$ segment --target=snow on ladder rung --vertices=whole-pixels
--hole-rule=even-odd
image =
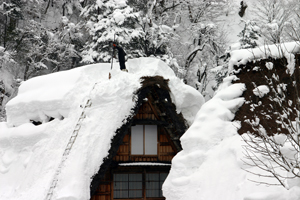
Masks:
[[[84,119],[84,117],[80,118],[79,117],[78,123],[81,123]]]
[[[80,129],[81,127],[81,125],[80,124],[76,124],[75,129],[74,127],[74,131],[76,131]]]
[[[77,136],[79,131],[80,130],[75,130],[77,131],[73,131],[73,134],[70,136]]]
[[[78,135],[72,135],[70,139],[70,141],[73,141],[71,142],[72,144],[75,140],[77,136]]]
[[[58,169],[60,170],[57,170],[55,174],[58,175],[60,174],[61,170],[61,168]]]
[[[66,150],[69,150],[72,146],[72,144],[69,140],[69,143],[67,145]]]
[[[52,188],[54,188],[57,184],[58,180],[56,179],[52,182],[51,187]]]
[[[65,156],[69,155],[70,150],[68,150],[64,152],[63,156]]]

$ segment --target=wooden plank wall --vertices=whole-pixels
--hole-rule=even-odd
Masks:
[[[156,118],[153,110],[152,110],[150,105],[149,102],[145,102],[141,105],[137,114],[134,118],[137,119],[142,119],[153,120],[157,120],[157,118]]]
[[[98,189],[94,195],[92,196],[90,200],[111,200],[112,198],[111,192],[112,190],[112,182],[110,172],[110,170],[108,170]]]

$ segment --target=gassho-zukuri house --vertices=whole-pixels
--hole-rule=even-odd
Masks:
[[[204,100],[200,93],[176,78],[172,70],[163,62],[153,58],[130,59],[127,63],[128,73],[119,70],[118,63],[114,63],[112,71],[110,64],[94,64],[70,70],[33,78],[21,84],[18,95],[6,105],[7,121],[0,123],[0,199],[28,199],[32,200],[55,199],[75,199],[79,200],[88,199],[97,200],[126,199],[165,199],[162,194],[161,187],[169,172],[172,158],[182,149],[179,139],[192,123]]]

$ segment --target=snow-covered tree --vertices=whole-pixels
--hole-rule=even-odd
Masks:
[[[249,20],[246,21],[242,20],[245,24],[244,28],[238,35],[240,38],[240,45],[242,49],[247,48],[253,48],[257,46],[258,46],[257,41],[259,39],[260,35],[259,30],[260,32],[260,28],[257,26],[255,21]]]
[[[3,121],[5,118],[5,111],[4,107],[7,102],[15,95],[15,90],[18,86],[18,81],[17,77],[22,73],[19,70],[18,65],[13,59],[13,55],[14,53],[7,50],[4,47],[0,46],[0,121]]]
[[[286,25],[290,22],[293,12],[294,8],[293,4],[289,1],[273,0],[258,0],[256,6],[256,13],[257,17],[256,21],[260,24],[258,24],[261,28],[261,32],[263,37],[265,38],[265,42],[268,43],[273,43],[273,44],[282,42],[286,41],[287,34]]]
[[[18,33],[17,26],[18,19],[19,20],[23,18],[23,14],[21,9],[24,7],[24,2],[20,0],[9,0],[4,2],[0,3],[0,40],[3,47],[8,48],[6,47],[10,45],[10,42],[12,42],[17,38],[15,38]]]
[[[112,57],[112,43],[115,42],[124,47],[125,50],[129,56],[134,39],[140,35],[140,31],[136,30],[135,23],[135,19],[139,16],[139,12],[134,12],[133,8],[129,6],[125,0],[117,1],[119,0],[105,0],[103,1],[97,1],[85,7],[82,12],[82,15],[86,20],[84,27],[86,28],[88,32],[90,37],[85,45],[82,53],[83,57],[82,62],[88,63],[99,62],[108,62]]]
[[[219,56],[224,53],[225,35],[221,28],[216,25],[221,15],[225,15],[225,4],[205,1],[186,1],[181,6],[180,26],[177,29],[178,33],[180,36],[179,40],[173,42],[174,47],[171,49],[175,50],[175,54],[181,53],[181,65],[184,66],[184,73],[182,77],[188,84],[196,88],[205,95],[209,95],[206,91],[210,81],[214,79],[209,70],[219,65]],[[186,54],[182,55],[182,52],[189,52]]]
[[[140,11],[137,20],[137,29],[141,32],[135,43],[137,48],[138,54],[145,56],[155,56],[160,58],[168,63],[170,63],[173,58],[170,48],[170,42],[179,35],[175,34],[174,25],[169,23],[170,17],[165,11],[170,9],[174,7],[174,4],[170,7],[165,7],[169,5],[161,3],[166,1],[147,1],[129,0],[130,4],[134,7],[135,10]]]
[[[76,12],[79,13],[80,7],[79,1],[75,0],[74,1],[52,2],[50,6],[50,1],[37,0],[21,1],[14,0],[9,3],[2,3],[3,16],[10,20],[9,21],[8,25],[14,28],[9,32],[4,28],[3,45],[7,50],[12,52],[13,59],[18,63],[19,70],[24,73],[22,77],[25,80],[33,76],[51,72],[55,67],[55,70],[66,69],[74,67],[74,63],[79,63],[77,61],[80,57],[78,52],[82,45],[80,40],[81,36],[76,25],[68,20],[66,16]],[[53,9],[61,8],[61,13],[54,19],[49,19],[48,12],[50,15],[54,14]],[[56,25],[51,24],[48,20],[57,21]],[[60,18],[62,15],[66,15],[62,20]],[[10,25],[13,19],[14,26]]]
[[[299,0],[291,0],[290,5],[290,7],[293,7],[292,14],[291,12],[292,18],[288,23],[286,23],[288,39],[292,40],[293,41],[300,41],[300,33],[299,35],[300,29],[300,13],[299,15],[300,7]]]

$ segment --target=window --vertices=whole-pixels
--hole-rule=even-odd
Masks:
[[[131,154],[136,155],[156,155],[157,153],[157,126],[155,125],[137,125],[131,127]]]
[[[142,196],[142,174],[114,174],[114,198],[141,198]]]
[[[126,199],[143,198],[143,194],[150,198],[159,198],[163,197],[162,194],[162,185],[165,180],[167,176],[167,173],[146,173],[142,174],[142,173],[119,174],[118,174],[114,174],[114,179],[113,181],[114,185],[113,190],[114,199]]]
[[[162,197],[162,185],[165,180],[167,176],[167,173],[147,173],[146,176],[146,197]]]

